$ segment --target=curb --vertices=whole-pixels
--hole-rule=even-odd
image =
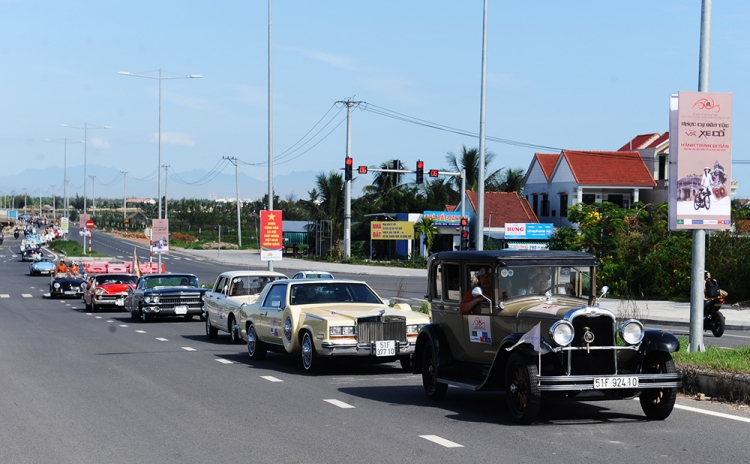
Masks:
[[[678,366],[678,370],[682,373],[682,386],[679,392],[698,397],[706,396],[706,400],[711,399],[715,399],[725,401],[732,403],[739,403],[750,404],[750,376],[746,375],[698,369],[691,366]]]

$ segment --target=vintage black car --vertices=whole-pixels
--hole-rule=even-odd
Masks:
[[[528,425],[537,419],[542,397],[552,399],[572,399],[584,401],[639,398],[642,410],[650,420],[664,420],[672,411],[681,379],[670,353],[678,351],[679,343],[675,335],[659,330],[645,330],[637,319],[620,318],[612,311],[600,307],[596,294],[596,257],[584,252],[499,250],[493,251],[438,252],[429,259],[428,294],[432,322],[420,331],[414,356],[414,373],[422,375],[424,389],[428,398],[438,400],[444,397],[449,385],[483,391],[504,390],[509,411],[516,422]]]
[[[124,302],[125,309],[131,313],[131,318],[150,322],[154,317],[181,316],[188,320],[196,316],[203,318],[203,296],[207,290],[200,288],[197,277],[191,274],[149,274],[141,277],[136,284],[135,289],[128,289],[128,294]]]
[[[80,298],[83,296],[85,288],[85,280],[83,276],[77,274],[73,275],[66,273],[52,274],[50,285],[50,298],[66,298],[75,297]]]
[[[21,253],[21,261],[33,261],[35,258],[38,259],[42,258],[44,255],[43,250],[39,247],[34,248],[28,248],[24,249]]]

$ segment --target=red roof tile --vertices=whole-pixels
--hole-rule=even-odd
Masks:
[[[559,154],[551,154],[535,153],[535,156],[547,180],[549,181],[551,177],[553,171],[555,167],[560,156]]]
[[[622,151],[612,152],[563,150],[562,154],[570,167],[576,182],[580,185],[619,185],[653,187],[655,182],[652,174],[637,151]]]
[[[445,211],[449,212],[453,212],[456,211],[457,205],[445,205]]]
[[[485,192],[484,216],[484,221],[485,227],[503,227],[507,223],[539,223],[539,220],[526,199],[521,197],[515,192]],[[473,191],[466,191],[470,205],[476,215],[478,205],[478,193]]]
[[[654,133],[650,134],[646,134],[638,135],[631,140],[617,151],[627,151],[636,150],[641,148],[645,148],[651,144],[655,140],[660,137],[660,133]]]
[[[666,132],[656,139],[645,148],[653,148],[657,147],[665,142],[669,141],[669,132]]]

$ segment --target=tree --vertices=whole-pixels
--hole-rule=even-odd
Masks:
[[[478,191],[479,167],[479,153],[477,148],[467,149],[464,145],[461,152],[458,156],[451,151],[446,155],[446,159],[454,170],[458,173],[465,169],[466,173],[466,190]],[[502,168],[488,174],[487,167],[495,157],[495,154],[489,151],[485,151],[485,186],[492,183],[497,175],[502,171]],[[460,177],[453,177],[452,182],[456,190],[460,192],[461,182]]]
[[[328,175],[321,173],[316,176],[316,187],[312,190],[308,192],[310,198],[302,202],[303,207],[308,211],[311,219],[318,220],[330,220],[331,222],[335,249],[340,253],[339,241],[343,236],[343,223],[345,196],[345,182],[342,175],[334,171],[330,171]]]
[[[499,174],[488,184],[488,191],[510,192],[516,192],[522,197],[523,185],[523,181],[525,177],[525,171],[521,168],[514,169],[508,168],[503,170],[502,174]]]
[[[427,247],[427,254],[430,255],[433,246],[435,237],[441,234],[440,230],[434,225],[434,221],[431,219],[423,216],[414,226],[415,238],[421,238]]]

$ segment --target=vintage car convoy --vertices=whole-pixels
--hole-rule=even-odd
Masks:
[[[136,284],[135,289],[129,288],[124,305],[126,310],[130,311],[132,319],[140,319],[147,323],[156,317],[179,316],[189,320],[196,316],[203,317],[203,299],[206,289],[200,288],[197,277],[191,274],[149,274],[141,277]]]
[[[102,307],[117,308],[124,308],[124,302],[125,298],[128,294],[128,289],[134,289],[138,279],[135,275],[129,274],[122,274],[110,273],[108,274],[100,274],[91,278],[84,292],[83,299],[86,309],[95,312]]]
[[[271,271],[246,271],[229,271],[218,276],[212,289],[204,294],[204,310],[206,329],[206,335],[210,338],[216,338],[219,330],[229,333],[232,344],[242,342],[240,326],[238,323],[240,308],[244,305],[255,303],[261,293],[270,282],[288,278],[283,274]]]
[[[50,275],[54,273],[56,266],[54,262],[49,258],[43,258],[32,262],[29,267],[29,275],[33,276],[36,275],[44,275],[42,274]]]
[[[509,410],[514,420],[525,425],[537,419],[542,397],[551,399],[600,400],[638,398],[643,411],[650,420],[664,420],[672,411],[681,379],[670,354],[679,350],[678,338],[668,332],[643,329],[643,325],[635,319],[620,320],[612,311],[600,307],[596,294],[596,257],[582,252],[501,250],[493,251],[440,252],[429,257],[428,292],[432,323],[422,327],[417,341],[414,359],[414,373],[422,375],[424,389],[428,398],[438,400],[443,398],[449,385],[483,391],[504,390]],[[469,314],[460,312],[461,302],[479,298]],[[484,290],[477,285],[478,275],[489,273]]]
[[[301,279],[297,280],[279,280],[268,285],[256,303],[242,307],[240,311],[240,324],[250,357],[257,360],[264,358],[268,350],[300,356],[304,370],[311,372],[318,370],[325,358],[336,356],[360,356],[383,362],[401,361],[402,366],[409,369],[417,335],[421,327],[429,322],[428,315],[413,311],[407,304],[400,304],[390,307],[364,282],[348,280]]]

